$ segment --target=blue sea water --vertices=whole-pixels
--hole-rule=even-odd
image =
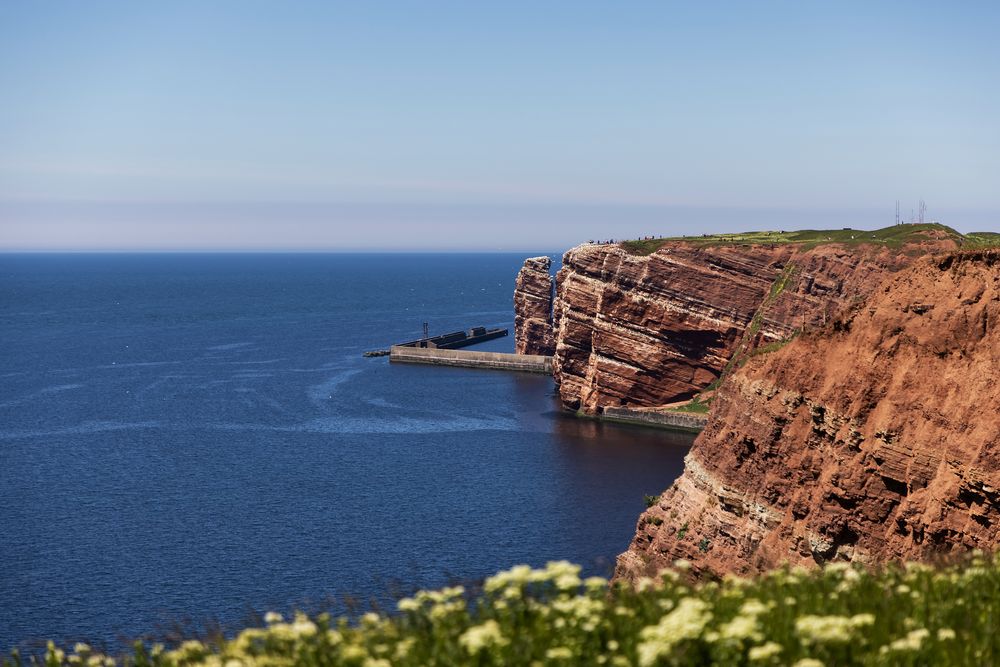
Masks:
[[[645,495],[661,492],[680,474],[690,436],[596,423],[560,414],[551,378],[529,374],[389,364],[385,358],[363,358],[361,352],[419,336],[426,320],[433,334],[478,325],[512,327],[512,283],[525,255],[214,255],[186,255],[0,255],[0,649],[29,648],[44,638],[122,646],[122,642],[188,620],[198,627],[215,620],[230,628],[254,611],[291,609],[343,597],[387,599],[395,581],[408,588],[479,578],[511,565],[567,558],[605,575],[629,541]],[[512,337],[484,343],[479,349],[513,351]]]

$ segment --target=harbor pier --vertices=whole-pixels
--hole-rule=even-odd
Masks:
[[[498,370],[538,373],[552,375],[552,357],[540,355],[521,355],[510,353],[484,352],[449,349],[416,347],[403,345],[395,345],[390,348],[389,361],[396,363],[414,363],[434,365],[479,368]]]

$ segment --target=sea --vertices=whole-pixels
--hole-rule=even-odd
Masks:
[[[512,296],[516,274],[526,254],[0,254],[0,651],[37,649],[47,638],[66,643],[83,640],[116,652],[136,638],[156,639],[213,628],[231,631],[265,611],[390,609],[394,598],[418,588],[474,581],[516,564],[565,559],[581,564],[587,574],[610,574],[615,556],[627,548],[646,495],[659,494],[679,476],[692,438],[685,434],[596,422],[561,412],[552,379],[543,375],[397,364],[361,354],[421,336],[425,322],[432,334],[479,326],[509,327],[512,334],[473,349],[513,352]]]

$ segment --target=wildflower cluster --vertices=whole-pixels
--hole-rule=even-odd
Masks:
[[[253,667],[271,665],[398,667],[425,665],[598,665],[652,667],[656,665],[725,665],[818,667],[838,665],[1000,665],[1000,635],[994,631],[1000,614],[1000,561],[978,554],[961,565],[939,568],[915,565],[874,570],[842,563],[820,569],[782,568],[751,580],[728,576],[721,581],[690,585],[682,573],[690,566],[682,561],[675,570],[633,586],[611,585],[599,577],[581,579],[579,566],[556,561],[539,570],[521,565],[488,578],[478,594],[456,587],[421,592],[399,601],[396,614],[369,613],[352,622],[345,618],[266,615],[264,627],[246,629],[231,639],[209,644],[191,640],[169,647],[137,643],[132,655],[111,657],[99,654],[83,643],[68,651],[50,644],[46,655],[24,659],[14,651],[3,667],[18,667],[27,662],[48,667],[75,665],[82,667]]]

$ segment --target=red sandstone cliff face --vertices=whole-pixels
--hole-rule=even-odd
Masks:
[[[926,558],[958,550],[995,547],[1000,539],[1000,251],[930,257],[887,279],[868,299],[814,332],[803,334],[777,352],[756,356],[727,379],[716,395],[709,423],[690,451],[683,476],[641,517],[630,549],[618,558],[617,576],[627,578],[653,573],[681,557],[692,561],[694,573],[756,572],[786,562],[805,564],[835,560],[874,562]]]
[[[552,355],[555,347],[552,326],[553,282],[550,272],[551,262],[550,257],[536,257],[527,259],[517,276],[514,295],[515,317],[515,352],[521,354]]]
[[[908,265],[916,254],[956,248],[953,240],[931,234],[923,242],[893,249],[884,246],[827,244],[811,247],[801,244],[751,245],[702,245],[684,241],[670,242],[649,256],[634,256],[615,245],[583,245],[566,252],[557,279],[557,292],[553,310],[555,349],[554,372],[564,407],[597,415],[606,406],[650,407],[687,399],[715,381],[732,357],[765,343],[786,339],[795,329],[824,322],[847,303],[868,293],[884,275]]]

